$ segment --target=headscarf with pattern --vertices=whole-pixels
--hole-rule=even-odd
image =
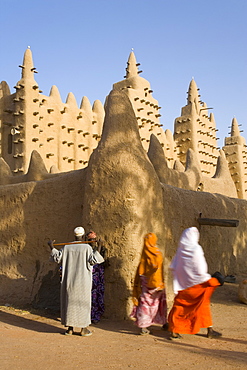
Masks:
[[[91,230],[92,231],[89,231],[86,235],[86,239],[89,240],[93,239],[97,239],[97,236],[95,232]]]

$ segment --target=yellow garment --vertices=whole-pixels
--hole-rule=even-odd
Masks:
[[[138,300],[141,293],[141,283],[140,276],[146,276],[147,287],[151,289],[164,290],[163,262],[163,258],[161,252],[156,245],[157,239],[156,235],[153,233],[148,233],[144,238],[144,245],[142,253],[140,262],[137,269],[134,282],[133,295],[133,301],[134,305],[138,306]]]

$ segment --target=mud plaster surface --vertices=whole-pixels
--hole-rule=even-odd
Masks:
[[[1,332],[0,341],[1,350],[0,355],[0,369],[8,370],[13,369],[50,369],[54,370],[69,369],[126,369],[130,368],[141,369],[162,369],[174,367],[184,369],[246,369],[247,359],[247,331],[246,314],[247,306],[238,302],[237,294],[239,277],[236,284],[226,284],[215,291],[211,304],[214,326],[216,330],[222,331],[223,337],[218,340],[207,339],[205,335],[206,330],[202,329],[198,335],[184,335],[182,340],[174,343],[168,340],[168,332],[163,331],[159,326],[152,326],[152,335],[140,337],[138,328],[134,326],[133,322],[127,320],[119,321],[104,319],[96,326],[91,326],[93,333],[92,337],[83,338],[77,335],[69,336],[63,335],[65,329],[60,325],[59,317],[53,314],[49,316],[40,311],[32,312],[6,307],[0,307],[0,328]]]
[[[49,237],[59,242],[73,241],[73,229],[81,223],[87,232],[92,227],[105,242],[109,253],[110,266],[105,270],[105,289],[106,319],[126,319],[131,308],[131,291],[143,244],[143,238],[146,233],[152,231],[158,235],[158,245],[163,253],[165,261],[164,268],[168,297],[172,290],[168,270],[171,259],[175,254],[181,233],[186,227],[199,226],[197,219],[200,213],[207,218],[239,219],[238,228],[227,228],[202,226],[200,239],[211,274],[218,270],[225,274],[240,274],[246,272],[247,246],[247,201],[204,192],[192,191],[161,183],[141,143],[136,118],[131,105],[126,95],[115,91],[109,95],[102,138],[98,146],[92,154],[87,169],[74,171],[47,180],[4,186],[0,188],[0,206],[1,212],[0,237],[0,303],[21,304],[39,303],[43,307],[47,307],[47,301],[54,306],[58,301],[53,298],[59,296],[59,279],[55,285],[57,266],[48,262],[50,250],[46,243]]]

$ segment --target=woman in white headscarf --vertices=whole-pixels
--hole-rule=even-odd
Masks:
[[[177,339],[181,338],[180,333],[189,334],[197,334],[201,328],[208,328],[207,337],[212,338],[220,337],[221,333],[214,331],[212,327],[212,321],[210,309],[210,298],[216,287],[223,284],[222,275],[219,273],[216,274],[217,278],[208,274],[208,269],[202,248],[199,244],[199,232],[196,227],[192,227],[183,231],[177,252],[170,266],[172,270],[174,278],[173,284],[175,296],[173,306],[169,314],[168,320],[169,324],[169,331],[172,333],[170,339]]]

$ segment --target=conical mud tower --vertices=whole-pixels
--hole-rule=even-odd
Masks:
[[[92,228],[105,240],[109,256],[110,265],[106,270],[106,315],[116,312],[119,318],[125,318],[131,307],[129,299],[134,275],[138,264],[142,248],[144,235],[149,232],[153,232],[158,235],[160,248],[162,249],[163,199],[161,187],[158,177],[141,144],[137,122],[132,106],[126,94],[119,91],[112,91],[108,98],[106,110],[106,114],[101,141],[91,156],[87,171],[83,215],[83,226],[87,229]],[[107,302],[111,302],[111,306],[107,307]]]

